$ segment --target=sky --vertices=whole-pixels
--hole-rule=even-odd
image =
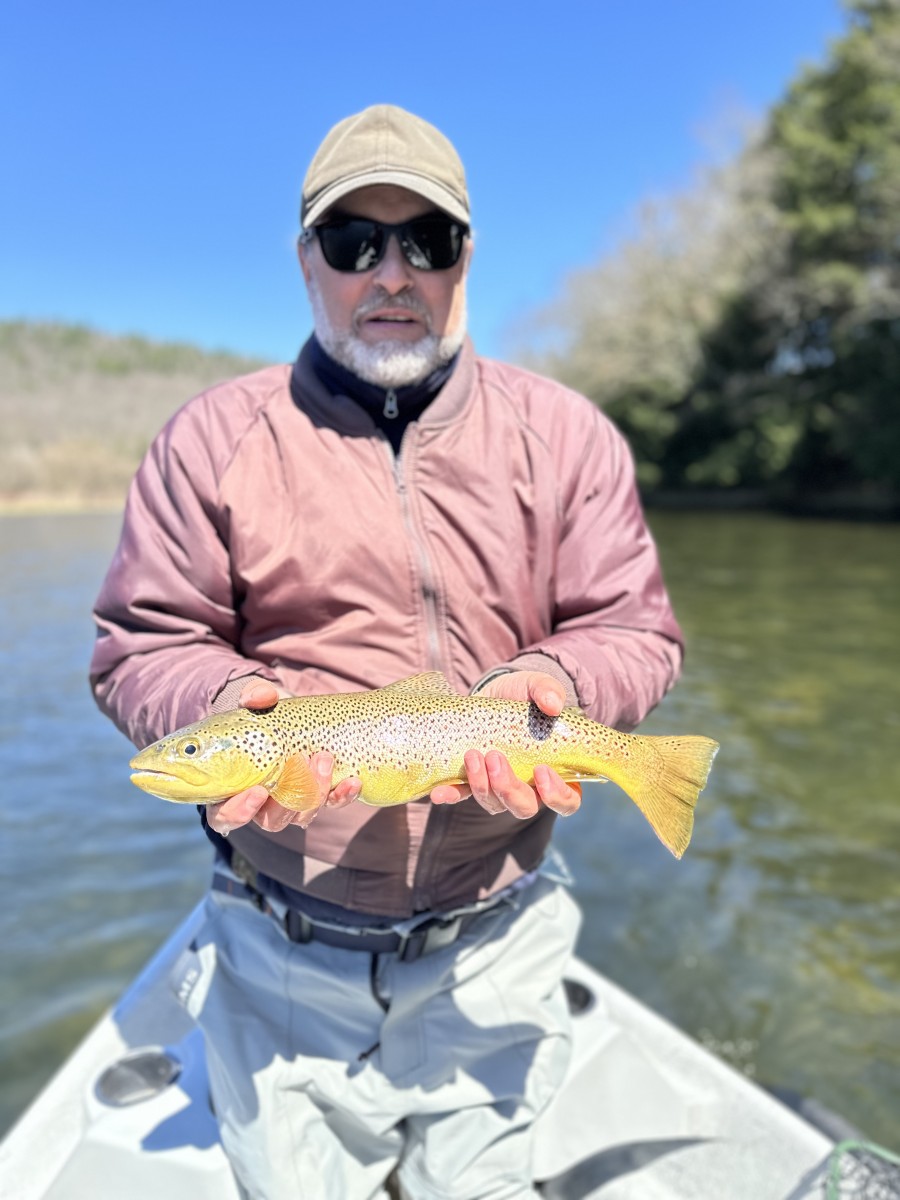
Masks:
[[[372,103],[398,103],[437,125],[455,144],[466,167],[477,243],[469,286],[469,328],[481,353],[502,357],[523,317],[553,300],[567,275],[613,249],[642,200],[685,187],[714,153],[709,132],[728,128],[735,112],[763,115],[804,65],[820,64],[847,21],[838,0],[762,0],[731,4],[716,0],[569,0],[457,0],[451,5],[308,4],[298,0],[133,0],[6,0],[0,18],[0,319],[59,320],[285,361],[293,357],[312,325],[295,255],[300,191],[308,162],[331,125]]]

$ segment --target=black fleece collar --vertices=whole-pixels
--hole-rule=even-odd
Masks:
[[[310,365],[323,386],[331,393],[348,397],[365,409],[375,423],[385,434],[398,454],[405,427],[420,416],[440,391],[451,375],[459,359],[459,352],[446,364],[437,368],[418,383],[397,388],[383,388],[364,381],[333,359],[313,336],[309,343]]]

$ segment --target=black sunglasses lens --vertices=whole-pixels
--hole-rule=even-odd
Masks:
[[[444,270],[456,264],[460,255],[464,234],[464,228],[456,222],[442,217],[421,217],[406,223],[400,234],[402,248],[410,264],[421,270]]]
[[[363,219],[347,219],[327,223],[317,227],[316,231],[327,263],[334,269],[343,272],[363,272],[375,266],[381,257],[385,237],[383,228],[376,222]]]
[[[315,228],[326,261],[333,269],[343,272],[363,272],[371,269],[380,261],[389,235],[396,230],[403,253],[410,265],[421,270],[444,270],[455,265],[459,259],[466,230],[464,226],[450,219],[439,216],[425,216],[394,227],[363,218],[337,218]]]

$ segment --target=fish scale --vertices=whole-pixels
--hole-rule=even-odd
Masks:
[[[361,802],[376,806],[398,805],[429,794],[440,783],[466,783],[464,754],[471,749],[504,753],[518,778],[533,784],[535,766],[546,763],[567,780],[613,780],[635,801],[663,842],[680,858],[691,836],[694,804],[706,782],[718,743],[698,736],[655,737],[624,733],[591,720],[578,708],[567,708],[553,718],[529,703],[455,693],[443,675],[434,671],[370,691],[284,699],[268,710],[239,709],[211,717],[166,736],[131,759],[132,781],[144,790],[170,800],[213,804],[259,783],[283,806],[300,811],[315,809],[321,802],[319,787],[307,762],[316,751],[327,751],[334,757],[334,781],[356,775],[362,780]]]

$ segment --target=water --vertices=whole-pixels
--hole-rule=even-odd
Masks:
[[[656,841],[636,809],[611,785],[591,788],[580,814],[558,824],[557,842],[573,867],[586,920],[580,948],[584,957],[759,1081],[815,1097],[888,1146],[900,1146],[900,627],[900,527],[784,520],[759,514],[656,514],[651,517],[690,650],[684,679],[644,726],[647,732],[702,731],[723,743],[709,787],[701,799],[694,842],[679,864]],[[98,515],[0,519],[0,639],[4,665],[0,682],[0,865],[4,902],[0,909],[4,969],[0,983],[0,1128],[5,1128],[205,888],[210,856],[191,808],[164,804],[135,790],[127,779],[128,744],[94,708],[84,679],[91,645],[90,607],[115,542],[118,519]]]

